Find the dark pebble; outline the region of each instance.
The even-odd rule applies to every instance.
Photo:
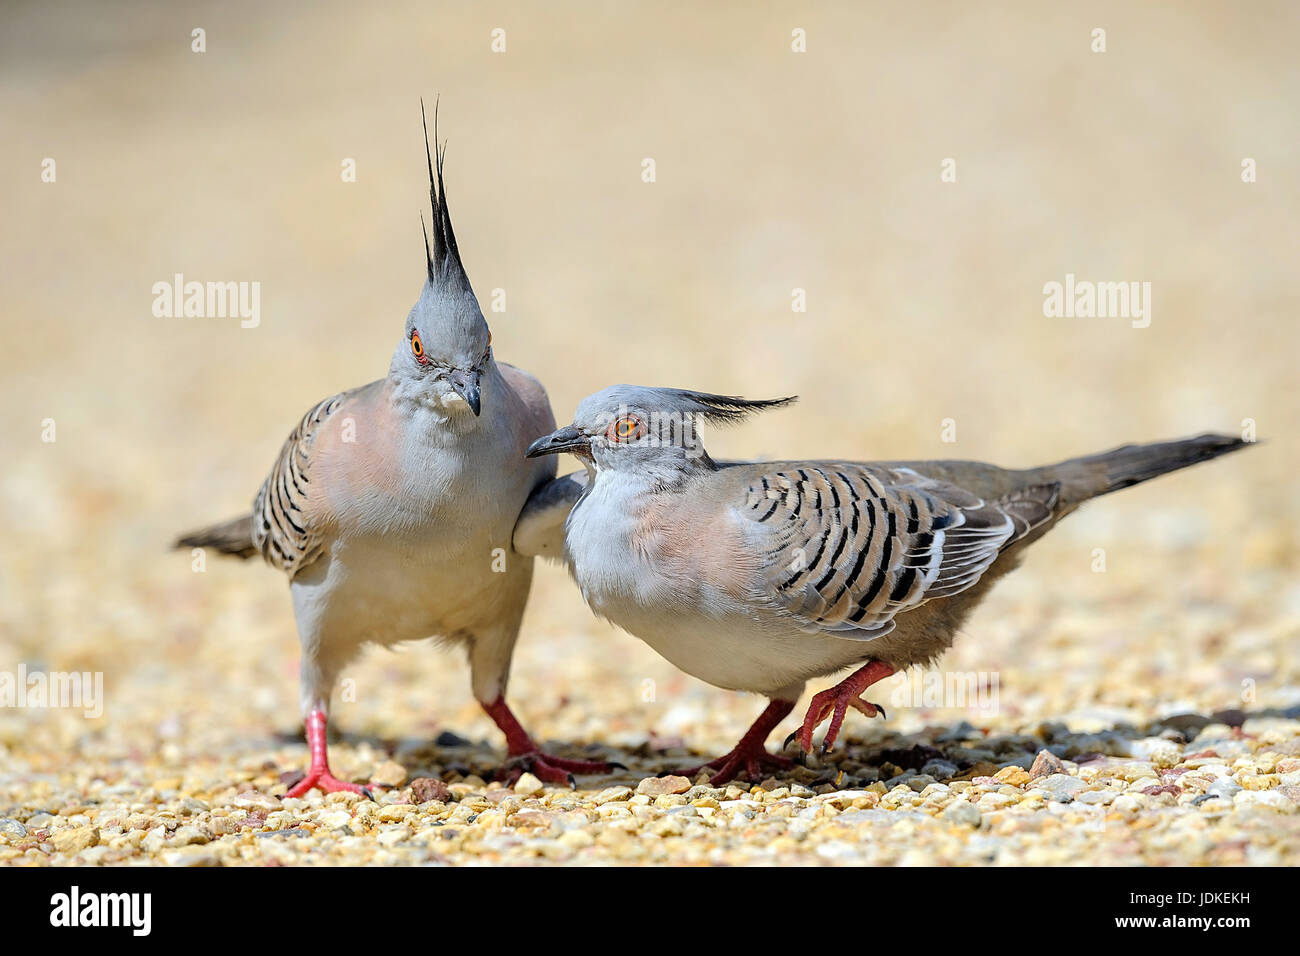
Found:
[[[283,837],[304,838],[310,836],[307,830],[296,828],[291,828],[272,831],[266,831],[258,832],[253,835],[257,838],[276,837]]]
[[[1211,716],[1213,722],[1224,724],[1231,727],[1240,727],[1246,719],[1247,715],[1241,709],[1226,709],[1214,712]]]
[[[877,759],[894,764],[904,769],[918,770],[931,760],[944,759],[944,754],[935,748],[923,745],[916,745],[908,749],[894,749],[882,751]]]
[[[1206,726],[1213,722],[1208,716],[1192,713],[1184,713],[1170,716],[1158,721],[1156,726],[1178,731],[1184,734],[1185,739],[1189,739]]]

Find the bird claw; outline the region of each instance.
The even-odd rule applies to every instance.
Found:
[[[786,745],[797,739],[801,752],[811,753],[813,748],[813,734],[817,726],[829,717],[831,721],[821,746],[821,754],[825,755],[830,752],[838,735],[848,709],[854,709],[870,718],[879,716],[883,719],[887,716],[883,707],[858,697],[855,687],[842,684],[814,696],[800,729],[786,739]]]
[[[498,696],[494,701],[481,703],[485,710],[506,735],[509,757],[496,776],[512,785],[525,770],[530,771],[541,781],[576,789],[575,774],[607,774],[613,765],[625,770],[622,765],[599,761],[574,760],[555,756],[542,752],[520,724],[502,697]]]
[[[343,792],[357,793],[372,801],[374,800],[373,794],[368,788],[352,783],[339,780],[326,768],[312,768],[285,792],[282,798],[301,797],[314,788],[320,789],[322,793]]]
[[[845,715],[850,707],[870,718],[880,716],[883,720],[886,716],[884,707],[840,692],[838,687],[815,695],[801,728],[785,740],[787,745],[797,738],[801,752],[807,754],[813,751],[813,734],[817,726],[829,717],[831,721],[820,750],[822,755],[829,754],[837,738]]]
[[[896,672],[894,667],[880,660],[871,660],[834,687],[814,695],[802,725],[786,742],[796,739],[803,753],[812,753],[814,729],[830,716],[831,721],[826,733],[821,752],[828,753],[836,740],[848,709],[852,708],[869,717],[885,716],[884,708],[859,697],[870,685]]]
[[[716,787],[733,779],[743,773],[751,780],[756,782],[762,779],[765,771],[788,771],[796,764],[792,759],[769,753],[760,745],[755,748],[738,746],[721,757],[695,767],[667,771],[659,775],[679,775],[694,779],[701,771],[717,771],[710,776],[710,785]]]
[[[607,774],[614,765],[626,770],[622,765],[609,762],[577,760],[558,757],[537,750],[512,755],[498,775],[509,785],[513,785],[525,771],[531,772],[542,782],[576,789],[575,774]]]
[[[305,717],[305,731],[311,754],[309,770],[290,785],[283,798],[300,797],[315,787],[326,794],[334,792],[350,792],[359,794],[373,801],[373,796],[368,789],[359,785],[339,780],[332,773],[328,763],[326,737],[326,716],[323,710],[315,709]]]

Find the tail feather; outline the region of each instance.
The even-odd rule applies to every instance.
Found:
[[[1147,444],[1122,446],[1106,452],[1070,460],[1033,471],[1036,480],[1058,480],[1062,483],[1061,504],[1068,508],[1076,506],[1083,501],[1143,482],[1152,478],[1238,450],[1252,443],[1237,437],[1206,433],[1192,438]]]
[[[175,542],[173,548],[212,548],[221,553],[245,559],[259,553],[252,538],[252,515],[245,515],[238,518],[185,534]]]

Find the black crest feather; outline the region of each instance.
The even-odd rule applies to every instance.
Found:
[[[797,396],[790,396],[781,398],[752,400],[737,396],[727,396],[681,389],[680,394],[701,407],[695,412],[707,420],[723,424],[732,424],[740,422],[749,415],[760,411],[787,406],[797,401]]]
[[[421,218],[426,251],[427,273],[431,284],[463,291],[471,291],[470,284],[461,259],[447,204],[443,172],[446,144],[438,145],[438,102],[435,103],[434,147],[430,147],[424,104],[421,98],[422,123],[424,130],[430,189],[432,247]],[[436,167],[433,157],[437,154]]]

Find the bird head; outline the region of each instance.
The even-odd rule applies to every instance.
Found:
[[[572,423],[536,440],[526,452],[529,458],[569,451],[596,469],[637,472],[653,476],[699,468],[714,469],[714,465],[700,441],[696,427],[699,420],[731,425],[758,411],[787,405],[796,400],[794,396],[762,401],[674,388],[615,385],[582,399]]]
[[[403,339],[395,352],[391,372],[405,381],[415,383],[428,398],[452,411],[468,409],[476,416],[480,414],[482,378],[492,363],[491,333],[470,284],[459,253],[447,205],[443,175],[445,145],[437,148],[437,113],[435,109],[435,164],[429,145],[426,121],[424,125],[430,186],[432,245],[423,228],[426,256],[426,277],[420,296],[406,319]]]

